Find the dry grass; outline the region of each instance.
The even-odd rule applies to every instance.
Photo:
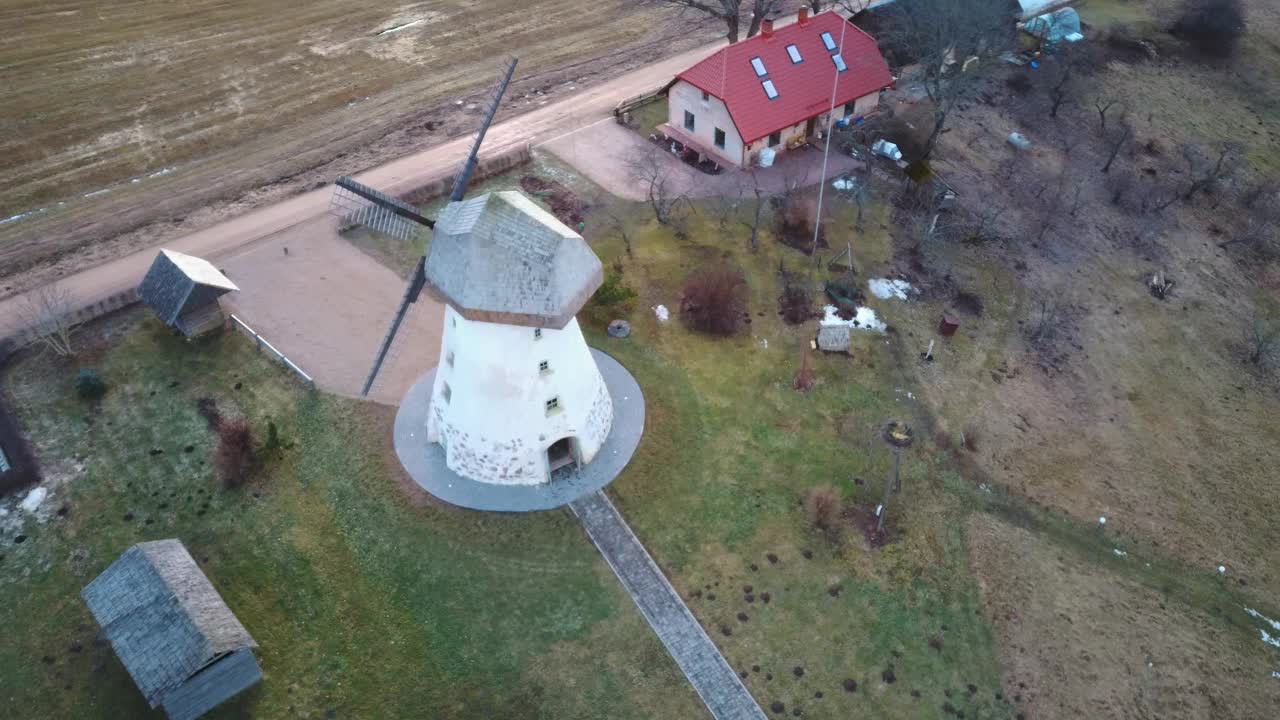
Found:
[[[196,0],[182,3],[99,3],[18,1],[0,7],[0,21],[8,30],[0,40],[0,219],[35,211],[34,217],[0,226],[0,275],[24,268],[32,256],[52,255],[79,235],[82,244],[107,225],[104,217],[149,204],[149,220],[182,221],[205,201],[237,199],[248,190],[272,184],[350,154],[359,167],[474,128],[478,115],[453,101],[482,104],[503,56],[518,53],[521,64],[503,115],[530,108],[586,79],[609,77],[639,61],[702,41],[706,36],[684,31],[681,38],[669,37],[680,26],[668,9],[613,0],[586,9],[567,0],[512,0],[343,3],[330,0],[303,3]],[[377,33],[417,19],[423,22],[383,36]],[[87,200],[83,196],[106,189],[110,192]],[[377,142],[380,156],[364,150]]]

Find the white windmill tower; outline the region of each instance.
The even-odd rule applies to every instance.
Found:
[[[610,433],[613,416],[612,400],[575,316],[603,280],[602,265],[583,238],[518,191],[489,193],[449,205],[438,218],[425,269],[427,289],[446,304],[440,359],[434,382],[426,428],[427,440],[443,446],[448,468],[474,481],[498,484],[532,484],[546,482],[558,467],[590,463]]]

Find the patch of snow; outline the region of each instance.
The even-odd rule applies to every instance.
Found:
[[[1271,619],[1252,608],[1246,607],[1244,609],[1246,613],[1255,618],[1261,620],[1269,625],[1278,632],[1280,632],[1280,622]]]
[[[1261,638],[1264,643],[1280,648],[1280,637],[1273,637],[1265,630],[1260,630]]]
[[[1127,557],[1128,553],[1118,548],[1114,548],[1113,551],[1114,554],[1119,557]]]
[[[172,166],[170,167],[162,168],[161,170],[151,173],[146,176],[148,178],[152,178],[164,176],[173,173],[176,169],[176,167]]]
[[[30,514],[35,512],[47,497],[48,491],[44,486],[39,486],[32,489],[19,504],[19,507],[22,511]]]
[[[1106,517],[1104,516],[1103,516],[1099,518],[1099,524],[1101,525],[1105,525],[1107,521]]]
[[[82,195],[83,198],[89,198],[108,193],[111,191],[111,188],[104,188]]]
[[[856,183],[853,180],[845,178],[838,178],[832,182],[832,187],[837,190],[842,191],[851,191],[856,187]]]
[[[761,344],[762,348],[767,349],[768,347],[768,342],[767,338],[762,338],[761,340]]]
[[[1272,673],[1272,677],[1275,678],[1280,679],[1280,671],[1273,671]]]
[[[914,289],[907,281],[898,279],[879,278],[869,280],[868,284],[870,292],[878,298],[883,299],[895,298],[906,300],[910,291],[911,293]]]
[[[426,18],[421,18],[416,20],[396,26],[382,30],[376,33],[376,36],[381,36],[398,32],[426,21]]]
[[[659,304],[653,308],[654,311],[657,318],[660,322],[665,322],[669,320],[669,312],[666,306]]]
[[[1225,574],[1226,570],[1225,566],[1219,565],[1217,569],[1220,574]]]
[[[882,332],[886,330],[886,324],[879,320],[874,310],[868,307],[862,306],[858,307],[854,317],[848,321],[838,315],[838,309],[833,305],[827,305],[824,309],[824,317],[821,324],[825,326],[837,326],[842,325],[854,328]]]

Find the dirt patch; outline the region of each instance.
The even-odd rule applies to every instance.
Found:
[[[1065,553],[1041,536],[984,515],[974,515],[968,526],[973,565],[984,601],[983,612],[992,623],[1005,670],[1003,691],[1028,718],[1258,718],[1271,716],[1280,700],[1280,682],[1271,676],[1276,661],[1254,631],[1227,627],[1219,620],[1179,604],[1118,574]]]
[[[531,175],[524,175],[519,182],[520,186],[525,192],[542,200],[550,206],[552,214],[571,228],[581,228],[589,206],[584,203],[565,185],[555,180],[550,180]]]

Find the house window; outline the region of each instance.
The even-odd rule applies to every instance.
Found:
[[[542,337],[542,328],[534,328],[534,339],[539,341]]]
[[[768,146],[773,147],[781,143],[781,131],[777,131],[769,135],[768,140]]]
[[[856,101],[850,101],[844,105],[843,113],[845,118],[852,117],[855,111],[856,107]]]
[[[750,62],[757,77],[763,77],[767,74],[767,70],[761,58],[757,57],[753,57]]]
[[[838,72],[842,73],[847,70],[847,66],[840,53],[838,53],[834,55],[833,54],[832,59],[836,67]]]
[[[803,61],[800,53],[796,45],[791,44],[786,46],[787,52],[793,64],[799,64]]]
[[[542,374],[547,374],[550,372],[549,361],[545,360],[539,361],[539,372]]]
[[[829,51],[834,51],[838,48],[832,36],[829,32],[824,32],[820,34],[825,47]]]
[[[726,135],[725,131],[719,128],[715,128],[714,133],[714,142],[717,147],[722,149],[725,148],[726,140]]]
[[[709,93],[706,91],[702,91],[701,94],[702,100],[705,102],[709,101],[710,97]]]
[[[442,383],[442,387],[441,396],[444,402],[447,404],[451,401],[451,390],[450,386],[446,383]]]
[[[545,402],[546,414],[549,416],[558,413],[560,409],[559,401],[558,397],[552,397]]]
[[[455,357],[454,352],[451,350],[446,353],[446,362],[449,367],[454,367],[455,362]]]
[[[695,118],[694,114],[688,111],[684,111],[684,127],[686,130],[693,131],[695,130]]]
[[[451,316],[451,325],[454,329],[455,328],[457,327],[456,316]]]
[[[762,86],[767,96],[770,100],[778,98],[778,93],[772,80],[766,80],[762,82]]]

